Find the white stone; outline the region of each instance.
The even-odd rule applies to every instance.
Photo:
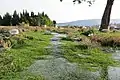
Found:
[[[13,29],[9,31],[11,35],[14,35],[19,34],[19,30],[17,29]]]
[[[88,28],[86,26],[82,26],[83,30],[84,29]]]
[[[110,30],[106,29],[102,29],[102,32],[108,32]]]
[[[93,32],[92,34],[87,35],[89,36],[93,36]]]

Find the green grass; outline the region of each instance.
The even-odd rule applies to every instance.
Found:
[[[72,41],[68,41],[62,40],[63,43],[66,43],[64,44],[63,45],[64,53],[63,54],[65,58],[69,61],[74,63],[78,63],[80,67],[81,68],[91,71],[100,71],[100,80],[107,80],[108,72],[108,66],[118,66],[120,65],[119,62],[113,60],[111,56],[111,54],[106,53],[102,51],[101,50],[101,49],[94,47],[92,47],[88,44],[82,44],[81,42],[77,43]]]
[[[64,42],[65,44],[63,47],[64,51],[64,55],[68,60],[72,62],[76,62],[80,64],[84,67],[86,66],[86,68],[91,69],[95,67],[99,67],[98,68],[100,67],[112,65],[116,62],[115,61],[111,59],[111,55],[106,53],[105,53],[99,49],[97,48],[90,48],[89,46],[82,44],[78,44],[74,42],[66,41],[68,42]]]
[[[2,55],[1,53],[0,62],[1,60],[0,67],[0,78],[3,80],[19,80],[21,78],[20,74],[21,72],[26,70],[28,66],[29,67],[36,59],[36,58],[42,55],[46,55],[49,54],[47,50],[44,47],[48,46],[50,42],[50,37],[51,39],[52,35],[44,35],[44,33],[42,32],[25,32],[25,33],[15,36],[11,38],[12,44],[14,44],[10,50],[6,50]],[[22,79],[25,80],[43,80],[43,78],[39,76],[35,77],[37,76],[31,75],[25,75],[25,77],[23,76],[21,77],[26,79]],[[3,67],[4,66],[6,67]]]
[[[105,53],[107,52],[102,51],[103,47],[109,47],[116,48],[120,47],[120,32],[109,32],[105,33],[97,31],[98,30],[93,30],[94,34],[94,35],[90,37],[86,36],[84,35],[86,34],[81,34],[86,32],[88,31],[82,31],[84,32],[79,31],[73,32],[75,31],[68,32],[68,37],[66,38],[62,38],[62,42],[66,44],[63,45],[64,52],[64,54],[63,52],[65,58],[71,62],[76,63],[77,63],[80,65],[80,69],[82,66],[82,68],[92,71],[96,71],[96,70],[100,71],[100,76],[101,74],[100,80],[107,80],[108,72],[108,66],[119,66],[120,64],[120,63],[112,59],[112,55],[109,53]],[[76,42],[74,42],[73,38],[75,38],[73,37],[82,39],[82,41]]]
[[[72,31],[68,33],[68,37],[66,38],[62,38],[62,41],[66,44],[62,46],[64,47],[63,48],[65,52],[64,51],[64,55],[69,61],[74,62],[76,62],[84,66],[88,66],[86,67],[90,69],[93,67],[101,67],[108,66],[116,64],[116,62],[111,58],[111,54],[106,53],[101,50],[102,46],[104,46],[104,45],[108,47],[109,46],[113,47],[115,46],[119,46],[120,40],[120,32],[110,32],[106,33],[100,32],[96,30],[93,30],[94,34],[94,36],[90,37],[84,36],[84,35],[80,33],[82,32],[76,31],[77,32],[73,33],[75,31]],[[80,38],[83,40],[78,42],[77,43],[72,40],[73,37]],[[97,43],[95,41],[101,41]]]

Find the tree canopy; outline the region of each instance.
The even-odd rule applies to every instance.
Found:
[[[90,6],[96,1],[94,0],[73,0],[73,3],[77,3],[76,2],[79,4],[85,2],[87,2],[89,5]],[[59,0],[62,2],[64,0]]]
[[[36,14],[33,12],[32,11],[29,15],[29,13],[26,9],[25,12],[23,9],[23,12],[21,12],[18,14],[16,10],[15,10],[13,14],[14,15],[11,15],[7,12],[3,17],[3,19],[1,15],[0,16],[0,25],[5,26],[15,26],[20,24],[21,23],[25,23],[30,25],[31,26],[43,26],[41,25],[53,26],[53,22],[49,17],[48,15],[43,12],[41,13]]]

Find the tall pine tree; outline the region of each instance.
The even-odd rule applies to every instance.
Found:
[[[2,25],[5,26],[11,26],[12,17],[8,12],[3,16]]]
[[[12,21],[12,25],[15,26],[19,24],[19,14],[18,16],[16,9],[13,14]]]
[[[0,14],[0,27],[2,24],[2,18]]]

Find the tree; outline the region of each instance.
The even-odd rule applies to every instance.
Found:
[[[114,4],[114,0],[107,0],[106,9],[105,7],[104,13],[102,17],[100,29],[98,30],[102,31],[102,29],[108,29],[110,27],[108,27],[110,22],[110,18],[113,2]],[[91,6],[92,4],[95,0],[73,0],[74,4],[76,2],[80,3],[85,2],[89,3]],[[62,2],[64,0],[59,0]]]
[[[0,14],[0,25],[2,25],[2,18]]]
[[[12,25],[15,26],[19,24],[19,14],[18,16],[16,9],[13,14],[12,21]]]
[[[56,24],[56,21],[54,19],[53,22],[54,28]]]
[[[31,17],[34,17],[35,16],[33,11],[32,13],[31,11]]]
[[[23,13],[20,13],[20,23],[24,22],[24,23],[28,24],[29,22],[29,13],[26,11],[25,13],[23,9]]]
[[[0,25],[7,26],[13,25],[14,26],[19,25],[19,23],[27,24],[31,26],[35,26],[48,25],[49,26],[53,24],[51,20],[48,16],[48,15],[43,12],[42,13],[38,13],[36,16],[33,11],[32,13],[31,11],[31,15],[28,15],[30,14],[26,11],[28,10],[24,11],[24,9],[22,13],[21,12],[19,17],[19,13],[18,15],[16,10],[15,10],[12,16],[8,13],[7,13],[3,16],[3,20],[1,16],[0,17]]]
[[[25,23],[29,24],[30,22],[30,17],[28,11],[27,13],[27,9],[24,14],[25,22]]]
[[[31,15],[30,20],[29,22],[30,26],[38,26],[38,16],[36,15]]]
[[[42,14],[38,13],[38,25],[41,26],[46,24],[45,16],[44,12],[40,13]]]
[[[42,18],[42,14],[38,13],[38,26],[41,26],[43,24],[42,21],[43,23]]]
[[[7,12],[3,17],[2,25],[5,26],[11,26],[11,24],[12,16]]]
[[[51,26],[52,25],[52,21],[50,19],[47,14],[44,15],[45,23],[47,26]]]
[[[106,8],[105,9],[101,22],[101,26],[99,30],[101,31],[103,29],[108,29],[110,27],[108,27],[110,22],[110,18],[113,2],[114,4],[114,0],[107,0]]]

